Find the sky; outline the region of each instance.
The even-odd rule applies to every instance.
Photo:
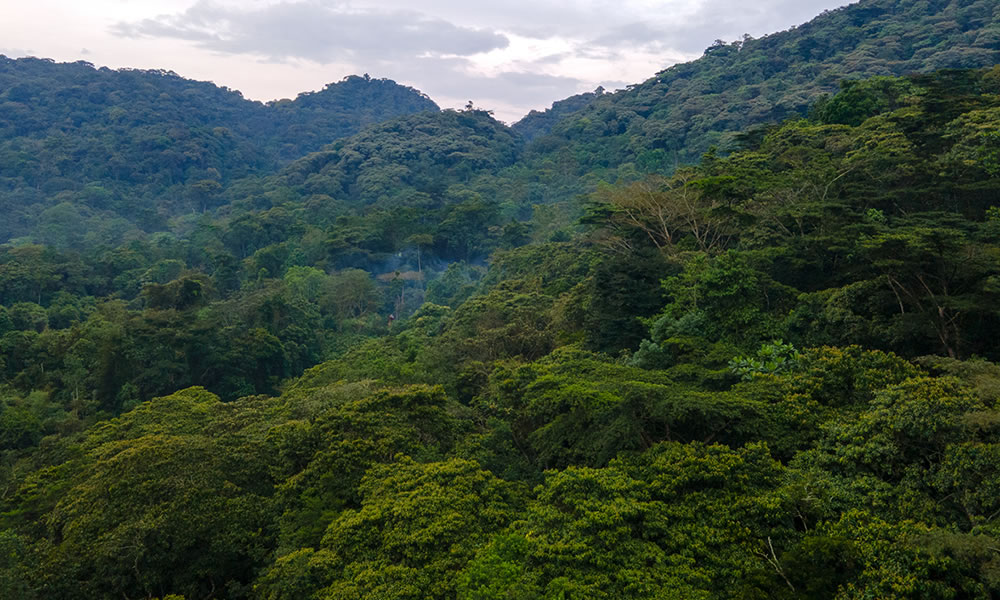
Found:
[[[477,107],[495,111],[497,118],[512,123],[532,109],[545,109],[554,101],[601,86],[611,91],[646,79],[670,65],[695,59],[718,38],[729,42],[747,34],[757,37],[806,22],[823,11],[847,4],[849,0],[508,0],[486,3],[456,0],[240,0],[0,0],[4,4],[0,26],[0,53],[9,57],[34,56],[63,61],[85,60],[99,66],[171,70],[183,76],[240,90],[247,98],[264,101],[295,97],[298,93],[317,90],[348,75],[368,73],[420,89],[443,107],[461,107],[471,100]]]

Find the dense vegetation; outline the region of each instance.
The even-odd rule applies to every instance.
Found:
[[[438,110],[438,106],[417,91],[386,80],[352,76],[321,91],[267,104],[245,100],[240,93],[205,82],[190,81],[170,72],[98,69],[87,63],[58,64],[48,60],[30,58],[13,60],[0,55],[0,207],[5,217],[0,224],[0,240],[23,236],[52,245],[117,243],[144,232],[166,230],[171,218],[212,208],[221,204],[221,190],[231,181],[250,174],[269,172],[279,165],[358,131],[364,126],[402,114]],[[80,239],[64,229],[74,228],[87,234]]]
[[[736,133],[756,124],[800,116],[822,95],[835,91],[841,80],[873,76],[903,75],[952,68],[989,67],[1000,61],[1000,6],[989,0],[868,0],[825,13],[802,26],[757,39],[748,37],[728,43],[718,40],[699,60],[670,67],[644,82],[615,93],[600,96],[576,114],[552,124],[551,136],[538,144],[542,161],[555,154],[563,165],[581,175],[598,171],[606,180],[617,172],[627,176],[631,171],[658,172],[694,161],[713,144],[727,149]]]
[[[525,131],[505,127],[483,111],[426,111],[385,119],[335,141],[353,126],[333,116],[360,94],[393,95],[391,82],[354,78],[286,105],[259,106],[166,74],[99,72],[219,94],[211,110],[247,110],[263,116],[239,142],[270,149],[253,169],[235,158],[204,206],[193,211],[165,208],[169,223],[116,238],[75,217],[20,222],[19,238],[0,246],[0,598],[510,599],[672,598],[795,599],[986,599],[1000,596],[1000,308],[1000,66],[844,80],[835,95],[817,96],[804,113],[735,134],[727,151],[710,148],[695,165],[635,170],[572,200],[563,193],[601,180],[600,168],[580,178],[550,135],[524,142],[547,126],[543,117]],[[154,175],[122,185],[93,173],[123,204],[91,213],[102,222],[173,188],[135,191]],[[82,123],[65,130],[67,143],[125,134]],[[880,22],[884,2],[864,2],[850,9]],[[596,93],[586,108],[556,125],[558,131],[612,96]],[[47,210],[82,210],[72,193]],[[0,144],[25,144],[32,134],[7,132]],[[899,15],[931,10],[923,3],[899,4]],[[157,155],[135,147],[135,161],[157,165]],[[39,74],[40,90],[60,87]],[[66,171],[94,166],[83,157]],[[559,181],[560,203],[546,194]],[[56,69],[43,60],[16,64]]]
[[[583,109],[591,104],[605,93],[604,87],[600,86],[594,92],[582,93],[554,102],[549,109],[541,111],[533,110],[511,126],[516,131],[526,139],[531,140],[541,135],[548,134],[558,122]]]

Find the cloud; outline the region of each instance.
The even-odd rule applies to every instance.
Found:
[[[504,70],[487,74],[478,71],[472,61],[464,57],[424,57],[386,66],[379,75],[416,86],[444,106],[460,107],[470,100],[482,108],[496,110],[497,117],[509,121],[515,121],[528,111],[524,107],[546,106],[554,100],[577,94],[587,83],[575,77],[523,71]]]
[[[0,54],[9,58],[14,58],[30,56],[34,56],[35,54],[32,50],[28,49],[14,48],[8,48],[0,47]]]
[[[115,25],[112,33],[125,38],[164,38],[193,42],[196,46],[222,54],[258,56],[276,62],[310,61],[322,65],[350,65],[358,72],[366,71],[414,85],[446,105],[472,100],[486,108],[497,108],[498,116],[512,120],[526,112],[526,107],[537,106],[578,92],[583,81],[573,76],[532,71],[535,61],[514,61],[485,71],[469,57],[507,49],[511,40],[501,32],[454,24],[441,18],[390,6],[383,9],[348,9],[345,5],[298,0],[249,7],[234,7],[207,0],[201,0],[183,12]]]
[[[463,89],[469,97],[479,103],[483,100],[514,104],[539,105],[551,102],[553,98],[561,98],[575,94],[583,82],[578,78],[539,73],[504,71],[492,76],[466,76],[461,82],[461,90],[455,90],[454,93],[460,93]]]
[[[614,49],[619,52],[632,48],[641,48],[651,51],[670,49],[677,52],[690,53],[700,52],[717,39],[732,41],[747,33],[757,37],[807,22],[825,10],[848,4],[847,0],[755,0],[751,2],[744,0],[701,0],[690,13],[681,18],[668,14],[653,18],[647,18],[607,27],[602,33],[591,40],[593,46]]]
[[[612,47],[619,47],[623,44],[634,45],[661,44],[667,41],[665,33],[674,27],[665,25],[657,27],[647,21],[630,23],[612,28],[593,40],[592,44],[599,46]]]
[[[249,56],[278,67],[335,80],[352,72],[384,76],[421,89],[444,106],[462,106],[469,98],[509,121],[556,100],[611,82],[638,82],[675,63],[695,58],[716,39],[735,40],[744,33],[759,36],[807,21],[823,10],[838,6],[847,0],[574,0],[511,0],[489,4],[455,0],[264,0],[198,0],[183,11],[119,23],[110,30],[120,41],[144,40],[158,44],[184,44],[192,52],[210,51],[218,60]],[[295,90],[284,90],[270,93],[286,96]],[[264,81],[257,89],[269,89]]]
[[[221,53],[260,55],[276,61],[299,59],[328,63],[346,60],[368,64],[425,56],[467,56],[506,47],[509,42],[504,35],[490,30],[459,26],[442,19],[407,10],[350,9],[345,5],[304,1],[284,2],[247,9],[235,8],[207,0],[201,0],[184,12],[115,25],[111,30],[119,36],[169,38],[191,41],[204,48]]]

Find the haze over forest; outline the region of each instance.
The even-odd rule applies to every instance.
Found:
[[[545,599],[990,599],[1000,594],[1000,5],[991,0],[865,0],[840,8],[811,3],[644,3],[475,7],[442,1],[415,9],[395,4],[163,2],[97,2],[90,17],[103,60],[75,60],[79,38],[65,34],[54,60],[26,50],[0,54],[0,599]],[[205,56],[204,71],[235,65],[233,79],[276,86],[365,61],[397,69],[362,69],[295,97],[259,103],[226,85],[183,78]],[[14,9],[9,22],[41,27],[40,10],[52,14],[51,42],[79,12],[44,1]],[[104,68],[167,47],[180,48],[177,69]]]

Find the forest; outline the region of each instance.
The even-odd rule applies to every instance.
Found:
[[[789,31],[710,46],[703,57],[628,88],[573,96],[506,126],[484,109],[442,110],[421,92],[386,79],[355,75],[294,99],[261,104],[228,89],[163,73],[0,57],[0,480],[0,599],[296,600],[876,599],[987,599],[1000,597],[1000,171],[1000,7],[986,0],[864,0]]]

